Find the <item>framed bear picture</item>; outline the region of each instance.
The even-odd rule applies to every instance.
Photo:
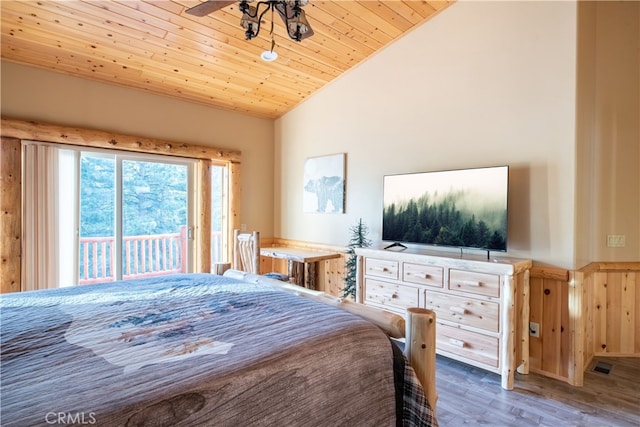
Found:
[[[303,212],[308,213],[344,213],[345,195],[345,163],[346,153],[340,153],[325,156],[313,157],[306,159],[304,166],[303,189]]]

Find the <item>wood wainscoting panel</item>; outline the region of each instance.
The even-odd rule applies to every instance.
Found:
[[[530,337],[530,371],[566,381],[574,385],[582,385],[584,370],[596,356],[640,356],[640,292],[637,288],[640,277],[640,263],[594,263],[582,269],[570,272],[561,268],[533,267],[530,272],[530,322],[539,323],[540,337]]]
[[[640,357],[640,291],[638,287],[640,280],[640,262],[600,262],[590,264],[574,272],[575,282],[581,286],[582,306],[581,314],[583,318],[584,334],[576,343],[576,348],[583,348],[582,358],[578,359],[580,355],[576,354],[576,366],[587,367],[595,357]],[[573,385],[582,385],[584,370],[576,369]]]
[[[640,271],[599,271],[592,274],[590,285],[594,297],[593,302],[593,352],[594,356],[629,356],[635,354],[640,355],[640,292],[637,288],[638,281],[640,276]]]
[[[569,370],[572,344],[570,332],[570,320],[568,306],[568,281],[569,275],[567,269],[534,266],[530,271],[530,322],[539,323],[539,337],[530,336],[530,370],[554,378],[569,381]]]

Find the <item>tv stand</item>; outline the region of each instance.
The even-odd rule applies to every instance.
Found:
[[[502,387],[509,390],[513,389],[516,369],[521,373],[529,373],[529,271],[532,261],[503,257],[489,261],[483,254],[464,254],[437,252],[414,248],[398,251],[391,251],[381,248],[357,248],[356,301],[404,315],[407,308],[416,307],[431,309],[436,313],[436,353],[500,374],[502,378]]]

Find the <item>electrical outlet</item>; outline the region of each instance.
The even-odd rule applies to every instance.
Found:
[[[539,323],[534,322],[530,322],[529,327],[530,332],[530,336],[535,337],[540,337],[540,327]]]
[[[240,227],[241,232],[243,232],[247,231],[247,225],[245,224],[241,224]]]
[[[626,240],[625,235],[607,235],[607,247],[625,247],[626,243]]]

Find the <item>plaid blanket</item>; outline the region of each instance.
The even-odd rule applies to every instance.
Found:
[[[394,372],[396,392],[396,427],[425,427],[427,426],[438,427],[438,423],[434,413],[427,400],[423,389],[413,369],[407,362],[396,342],[392,340],[392,345],[394,356]]]

